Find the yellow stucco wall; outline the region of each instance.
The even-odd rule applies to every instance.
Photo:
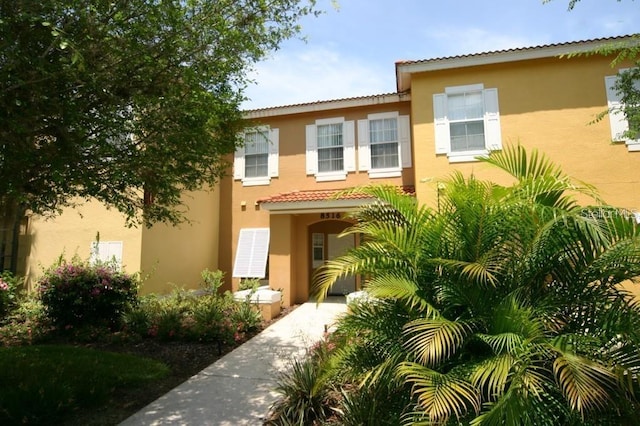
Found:
[[[315,123],[316,119],[342,117],[346,120],[366,119],[368,114],[397,111],[401,115],[410,115],[410,102],[401,102],[354,108],[346,108],[327,111],[286,115],[261,119],[257,124],[264,125],[279,129],[279,176],[271,179],[270,184],[263,186],[243,186],[242,181],[226,178],[221,184],[221,197],[225,200],[229,200],[229,204],[222,203],[220,214],[220,268],[227,273],[227,278],[231,277],[238,237],[241,228],[260,227],[270,227],[269,285],[273,288],[285,288],[283,298],[286,305],[308,300],[308,261],[307,256],[309,252],[306,227],[314,221],[305,219],[297,215],[271,214],[256,204],[259,199],[296,190],[340,189],[373,183],[388,183],[396,185],[414,185],[413,167],[404,169],[401,177],[394,178],[370,179],[367,171],[349,172],[346,180],[325,182],[316,182],[315,176],[306,174],[306,159],[305,126]],[[227,289],[237,289],[239,279],[227,280]]]
[[[158,224],[142,230],[141,253],[141,272],[144,280],[140,293],[166,293],[177,287],[192,289],[198,289],[201,283],[201,272],[205,269],[214,270],[218,269],[219,225],[218,214],[220,207],[220,191],[201,191],[184,194],[185,202],[189,208],[185,215],[190,223],[184,223],[175,227],[167,224]]]
[[[43,267],[50,267],[63,253],[68,260],[76,254],[83,259],[89,259],[91,243],[95,242],[97,233],[100,235],[100,241],[123,241],[123,269],[130,274],[139,271],[141,258],[141,230],[137,228],[126,228],[123,216],[116,210],[107,210],[104,205],[96,201],[90,201],[79,207],[65,209],[61,215],[49,220],[35,216],[31,218],[28,233],[25,239],[27,255],[25,276],[29,285],[33,284],[42,273]]]
[[[551,58],[422,73],[412,76],[412,111],[416,180],[424,182],[417,184],[417,195],[421,202],[435,204],[435,181],[447,176],[454,170],[460,170],[467,176],[473,173],[478,177],[504,183],[509,181],[505,174],[478,162],[450,164],[446,155],[435,155],[433,93],[444,93],[445,87],[481,83],[487,88],[498,88],[498,93],[503,145],[520,143],[529,150],[536,148],[545,154],[568,174],[576,179],[595,185],[607,203],[626,208],[640,210],[640,152],[628,152],[625,144],[612,144],[608,116],[598,123],[590,124],[598,114],[606,110],[607,104],[604,76],[617,73],[610,66],[610,58],[590,56],[574,58]]]

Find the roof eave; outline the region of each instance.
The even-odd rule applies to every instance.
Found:
[[[365,205],[377,201],[373,198],[359,198],[357,199],[333,200],[327,200],[309,201],[301,202],[297,201],[293,202],[260,202],[260,208],[271,212],[271,214],[294,214],[317,213],[332,211],[341,212],[353,211]]]
[[[633,36],[620,37],[550,45],[519,49],[515,49],[441,58],[420,61],[396,62],[396,79],[398,92],[409,91],[411,86],[411,75],[417,73],[486,65],[555,57],[566,55],[590,52],[614,43],[623,43],[633,40]]]

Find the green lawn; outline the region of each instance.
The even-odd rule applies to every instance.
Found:
[[[151,380],[162,378],[169,373],[169,369],[163,364],[154,360],[129,355],[63,345],[37,345],[29,346],[0,348],[0,424],[10,424],[25,423],[32,424],[53,423],[78,408],[95,406],[105,403],[111,394],[119,389],[134,387]]]

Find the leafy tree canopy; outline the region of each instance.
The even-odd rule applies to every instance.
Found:
[[[94,198],[122,212],[131,224],[164,221],[176,223],[183,219],[180,193],[214,185],[228,167],[223,157],[235,150],[237,132],[242,126],[240,106],[247,81],[247,68],[299,32],[299,18],[316,13],[314,0],[122,0],[100,1],[78,0],[0,0],[0,201],[19,205],[40,214],[52,214],[77,200]]]

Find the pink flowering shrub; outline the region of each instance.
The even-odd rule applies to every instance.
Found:
[[[16,300],[16,295],[19,279],[15,277],[9,272],[2,272],[0,275],[0,320],[4,318],[11,310],[15,304]]]
[[[74,259],[70,262],[63,261],[47,270],[38,283],[40,297],[47,315],[57,327],[68,328],[87,325],[105,325],[115,329],[119,328],[123,313],[130,307],[137,302],[137,282],[134,277],[118,271],[109,264],[98,264],[94,265]]]

